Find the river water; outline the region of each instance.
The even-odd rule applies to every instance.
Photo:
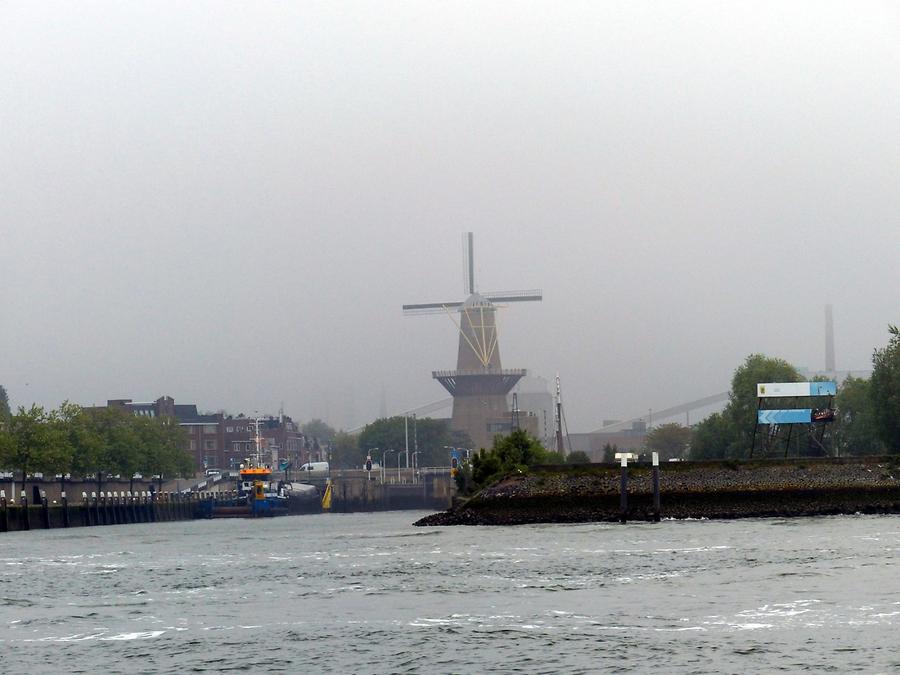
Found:
[[[425,672],[767,672],[776,671],[890,672],[900,668],[900,517],[854,516],[784,520],[694,521],[630,524],[543,525],[488,528],[413,528],[419,512],[329,514],[261,520],[198,521],[0,534],[0,655],[3,673],[68,672],[329,672],[352,673]]]

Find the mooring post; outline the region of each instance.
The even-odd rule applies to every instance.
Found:
[[[67,496],[65,491],[61,491],[61,500],[63,523],[63,528],[70,528],[70,520],[68,508]]]
[[[28,509],[28,502],[25,490],[21,490],[21,494],[20,499],[22,516],[20,516],[20,530],[30,530],[30,521]]]
[[[42,525],[44,529],[50,529],[50,522],[49,503],[45,491],[41,491],[41,505]]]
[[[0,532],[8,532],[8,519],[7,500],[5,490],[0,490]]]
[[[652,480],[653,502],[653,522],[660,522],[660,497],[659,474],[659,456],[657,452],[652,452]]]
[[[626,523],[627,517],[627,487],[628,483],[627,462],[627,457],[621,457],[620,472],[620,523]]]

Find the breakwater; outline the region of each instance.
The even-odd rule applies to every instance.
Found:
[[[662,517],[726,519],[754,517],[780,517],[858,513],[900,513],[900,460],[892,457],[868,458],[806,458],[785,460],[713,461],[663,463],[659,473]],[[649,464],[632,464],[627,469],[626,508],[622,511],[620,466],[611,464],[533,467],[527,473],[508,476],[447,511],[422,518],[416,525],[499,525],[555,522],[559,523],[654,519],[652,480],[652,470]]]

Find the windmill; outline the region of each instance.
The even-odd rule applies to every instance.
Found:
[[[446,313],[454,323],[459,334],[457,370],[433,371],[432,376],[453,396],[453,408],[451,428],[467,432],[477,447],[490,447],[494,434],[510,430],[511,421],[506,395],[527,372],[523,369],[502,369],[501,364],[496,317],[497,303],[542,301],[541,290],[529,290],[481,293],[477,292],[474,277],[474,254],[473,235],[470,231],[467,235],[466,259],[467,275],[467,299],[460,301],[412,304],[403,305],[404,314]]]

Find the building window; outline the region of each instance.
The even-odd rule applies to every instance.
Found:
[[[203,432],[209,434],[213,434],[217,433],[218,428],[217,425],[203,425]]]
[[[196,450],[196,441],[194,440],[190,440],[190,450],[192,451]]]
[[[226,433],[233,433],[234,431],[234,427],[226,427]]]
[[[204,448],[207,450],[215,450],[216,448],[216,444],[215,440],[209,439],[211,440],[206,440],[204,444]]]

